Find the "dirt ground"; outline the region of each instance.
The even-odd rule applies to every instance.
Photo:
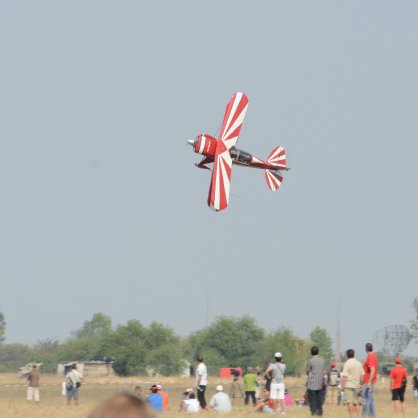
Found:
[[[26,402],[26,381],[12,374],[0,374],[0,418],[76,418],[87,417],[92,408],[102,400],[111,395],[120,392],[131,392],[136,385],[142,386],[146,389],[154,382],[161,383],[169,394],[170,402],[170,411],[164,414],[166,418],[177,418],[186,414],[178,412],[178,407],[184,390],[188,387],[193,387],[193,380],[188,378],[157,378],[153,381],[150,377],[110,378],[97,378],[85,379],[85,383],[80,389],[80,406],[67,407],[65,398],[62,394],[62,378],[55,375],[41,375],[41,403]],[[387,382],[380,380],[377,385],[376,394],[377,414],[380,418],[393,416],[393,409]],[[287,387],[293,398],[303,397],[304,392],[303,379],[288,378],[286,382]],[[243,400],[238,398],[234,402],[234,410],[230,417],[255,416],[259,414],[251,412],[253,408],[244,406]],[[346,408],[342,406],[324,405],[324,416],[340,418],[348,415]],[[207,392],[207,399],[211,398],[217,384],[223,384],[226,392],[229,392],[230,381],[212,377],[209,381]],[[286,409],[286,416],[297,417],[310,417],[309,408],[293,406]],[[418,417],[418,407],[413,406],[412,390],[409,386],[407,390],[406,402],[407,416]],[[216,415],[213,411],[209,413],[203,412],[199,414]]]

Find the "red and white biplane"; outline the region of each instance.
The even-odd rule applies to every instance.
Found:
[[[248,97],[243,93],[237,92],[231,98],[227,105],[218,140],[207,134],[200,134],[195,139],[187,141],[193,148],[196,153],[203,154],[204,158],[196,166],[204,169],[208,169],[207,164],[214,163],[208,197],[208,205],[217,211],[223,210],[228,206],[232,168],[232,164],[249,167],[264,169],[266,181],[269,188],[273,191],[278,190],[283,180],[280,172],[290,170],[286,166],[286,156],[284,148],[280,146],[273,149],[267,159],[264,161],[246,152],[235,147],[248,106]]]

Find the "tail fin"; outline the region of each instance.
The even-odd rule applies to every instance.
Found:
[[[270,190],[275,191],[279,189],[282,183],[283,179],[281,175],[276,172],[266,169],[265,172],[265,176],[267,184],[270,189]]]
[[[266,161],[266,162],[279,168],[283,168],[286,167],[286,153],[283,147],[279,146],[272,150]]]

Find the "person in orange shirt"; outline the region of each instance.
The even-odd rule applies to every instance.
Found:
[[[162,408],[163,412],[165,412],[169,410],[169,400],[167,392],[164,391],[161,385],[157,384],[158,392],[161,395],[162,399]]]
[[[399,405],[402,414],[406,413],[405,412],[404,405],[404,396],[406,387],[407,379],[408,374],[406,369],[402,366],[402,362],[400,358],[396,358],[395,361],[396,366],[392,369],[389,376],[390,378],[390,388],[392,395],[392,400],[394,403],[394,410],[395,416],[399,411]]]

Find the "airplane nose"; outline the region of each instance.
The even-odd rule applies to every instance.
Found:
[[[190,144],[192,146],[194,146],[195,142],[195,140],[187,140],[186,142]]]

